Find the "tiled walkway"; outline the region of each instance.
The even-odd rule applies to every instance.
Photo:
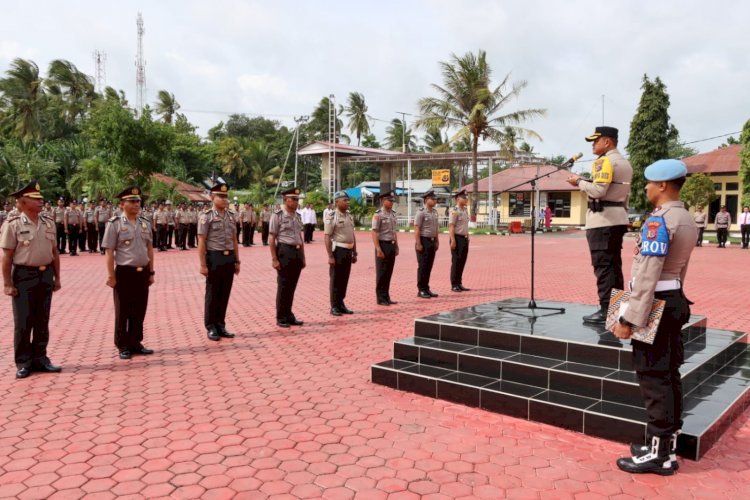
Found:
[[[277,329],[274,318],[275,278],[267,247],[242,248],[243,271],[236,280],[228,315],[228,328],[239,335],[235,339],[209,343],[202,328],[203,286],[195,251],[157,254],[157,282],[151,290],[145,344],[158,352],[152,356],[119,361],[112,341],[113,312],[111,290],[104,286],[106,275],[101,255],[63,256],[63,288],[53,299],[50,357],[65,368],[61,375],[35,374],[21,382],[13,379],[12,320],[9,297],[0,298],[0,497],[39,498],[267,498],[514,498],[747,498],[750,487],[750,424],[747,411],[700,462],[683,461],[679,474],[672,477],[632,476],[619,472],[613,464],[625,446],[546,426],[396,391],[369,383],[369,364],[390,358],[393,340],[411,335],[414,317],[481,302],[529,294],[529,237],[473,237],[464,284],[474,290],[461,295],[449,291],[450,255],[445,237],[434,268],[433,289],[441,297],[425,301],[416,297],[416,265],[412,236],[404,233],[391,296],[400,304],[389,307],[375,305],[372,247],[369,233],[358,233],[361,260],[353,269],[347,304],[357,314],[338,318],[328,315],[328,273],[321,233],[316,234],[298,290],[294,311],[306,325],[289,330]],[[707,315],[712,328],[750,330],[747,284],[750,277],[750,251],[704,247],[695,250],[685,291],[695,303],[694,313]],[[537,298],[594,303],[595,286],[582,234],[555,234],[537,237]],[[633,240],[627,240],[623,254],[632,255]]]

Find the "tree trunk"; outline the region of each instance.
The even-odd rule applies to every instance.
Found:
[[[477,212],[479,196],[478,187],[478,170],[477,161],[478,141],[478,137],[475,135],[472,139],[472,187],[473,195],[471,199],[471,207],[470,220],[475,223],[477,219]]]

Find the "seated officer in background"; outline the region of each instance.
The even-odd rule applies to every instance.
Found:
[[[198,251],[200,263],[200,274],[206,277],[205,305],[204,320],[208,338],[213,341],[219,341],[221,337],[232,338],[236,335],[226,330],[225,321],[226,312],[235,274],[239,274],[240,270],[236,224],[239,215],[229,209],[228,192],[229,186],[224,183],[219,183],[211,188],[212,207],[204,211],[199,217],[198,230]]]
[[[112,217],[107,224],[102,244],[106,254],[106,268],[108,272],[107,286],[113,288],[115,315],[115,327],[114,342],[119,354],[120,359],[130,359],[133,354],[149,355],[154,351],[143,346],[143,325],[148,304],[149,288],[154,282],[154,260],[151,225],[146,217],[139,215],[142,200],[140,188],[133,185],[116,196],[121,200],[122,215]]]
[[[54,219],[40,215],[43,205],[43,197],[38,183],[34,180],[22,189],[12,194],[17,200],[18,214],[10,216],[3,225],[0,235],[0,247],[4,252],[2,266],[5,295],[11,296],[14,321],[14,352],[17,369],[16,378],[27,378],[33,370],[47,372],[61,372],[61,367],[53,365],[47,356],[47,347],[49,339],[49,321],[52,293],[61,289],[59,255],[57,247],[56,225]]]
[[[591,181],[572,174],[566,181],[588,195],[588,206],[585,229],[598,290],[599,309],[593,313],[583,317],[584,323],[604,325],[612,288],[622,289],[624,285],[621,254],[623,238],[628,226],[627,206],[633,172],[630,164],[617,149],[618,139],[618,129],[604,126],[596,128],[593,134],[584,139],[592,144],[592,151],[599,157],[592,163]]]
[[[324,220],[325,245],[328,256],[330,284],[329,288],[330,294],[331,314],[335,316],[354,313],[344,304],[352,265],[357,262],[357,252],[353,218],[349,211],[349,195],[344,191],[340,191],[335,194],[335,209]]]
[[[653,344],[632,340],[633,363],[647,412],[647,442],[645,446],[631,445],[632,457],[618,459],[617,464],[622,471],[634,473],[655,473],[661,475],[671,475],[679,468],[676,459],[677,438],[681,431],[683,406],[681,378],[679,368],[684,361],[684,352],[681,329],[690,316],[690,303],[682,291],[688,265],[698,232],[693,218],[678,198],[688,172],[684,163],[678,160],[660,160],[646,168],[644,174],[647,183],[645,189],[647,198],[656,208],[645,222],[638,241],[631,276],[631,297],[613,332],[619,339],[631,338],[633,325],[646,326],[654,298],[667,301]]]
[[[298,207],[300,190],[295,187],[281,193],[283,200],[282,208],[271,216],[269,224],[269,237],[272,266],[277,272],[276,316],[277,326],[284,328],[303,325],[303,321],[297,319],[292,311],[295,292],[301,271],[306,265],[303,236],[302,237],[303,225],[296,211]]]

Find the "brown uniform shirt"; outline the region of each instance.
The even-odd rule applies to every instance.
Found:
[[[197,234],[206,237],[206,249],[209,251],[217,251],[234,250],[234,235],[236,235],[236,226],[237,214],[233,211],[226,209],[223,217],[214,209],[202,212],[198,223]]]
[[[631,274],[632,278],[632,293],[626,310],[623,315],[624,319],[633,324],[643,327],[647,322],[654,296],[656,286],[658,281],[679,279],[684,285],[689,260],[694,247],[698,232],[692,217],[681,201],[673,201],[663,205],[651,214],[663,217],[669,234],[669,248],[666,256],[644,256],[641,252],[641,238],[639,234]]]
[[[292,245],[303,245],[303,240],[301,233],[303,229],[303,225],[299,216],[295,211],[291,215],[285,210],[279,210],[271,217],[269,227],[269,234],[274,235],[278,243]]]
[[[145,267],[149,264],[148,249],[152,242],[152,232],[150,223],[143,217],[138,217],[135,222],[129,221],[126,215],[111,218],[107,224],[102,242],[102,248],[114,250],[115,265],[124,266]]]
[[[438,236],[438,213],[436,209],[428,210],[425,208],[421,208],[417,213],[415,220],[415,226],[420,227],[420,236],[422,237],[433,238]]]
[[[94,224],[95,220],[95,209],[93,208],[87,208],[84,212],[84,217],[87,224]]]
[[[198,220],[198,212],[194,209],[189,209],[187,213],[187,219],[189,224],[197,224]]]
[[[8,216],[7,212],[4,210],[0,210],[0,230],[4,224],[4,223]]]
[[[628,224],[627,207],[633,173],[630,163],[621,155],[617,149],[612,149],[593,162],[592,169],[592,181],[582,179],[579,183],[578,188],[587,194],[590,199],[598,199],[602,201],[621,202],[625,205],[621,207],[614,206],[605,207],[599,212],[587,211],[585,228],[590,230],[594,228]]]
[[[449,220],[449,224],[455,224],[454,230],[454,234],[468,237],[469,219],[468,210],[465,208],[454,207],[450,213]]]
[[[350,212],[343,213],[338,210],[334,210],[324,221],[324,233],[330,237],[331,241],[335,243],[352,244],[355,242],[354,229],[354,223]]]
[[[272,215],[270,211],[271,210],[265,211],[266,210],[262,211],[261,212],[261,221],[265,223],[268,222],[270,222],[271,216]]]
[[[730,227],[732,222],[731,223],[732,218],[730,213],[728,212],[718,212],[715,217],[715,226],[718,230],[718,228],[723,228],[725,229]]]
[[[154,222],[158,225],[166,225],[168,221],[168,212],[165,210],[157,210],[154,214]]]
[[[697,228],[706,227],[706,213],[702,211],[700,212],[695,212],[694,215],[694,223],[695,221]]]
[[[56,207],[53,209],[54,217],[54,222],[57,224],[62,224],[64,223],[65,207]]]
[[[50,265],[54,259],[54,248],[56,248],[56,227],[53,220],[40,215],[36,225],[24,214],[15,217],[9,218],[3,226],[0,232],[0,248],[14,250],[13,265],[38,266]]]
[[[106,223],[112,216],[112,210],[107,207],[98,206],[95,210],[95,215],[97,223]]]
[[[396,240],[395,234],[397,226],[397,217],[394,211],[381,208],[375,212],[372,218],[371,229],[378,233],[378,240],[392,242]]]
[[[78,225],[82,224],[83,220],[83,215],[82,211],[78,208],[69,208],[65,212],[65,219],[68,225]]]

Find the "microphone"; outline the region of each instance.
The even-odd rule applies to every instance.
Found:
[[[569,159],[558,168],[564,169],[563,168],[567,169],[573,166],[573,164],[583,156],[583,154],[579,152],[579,153],[575,154]]]

